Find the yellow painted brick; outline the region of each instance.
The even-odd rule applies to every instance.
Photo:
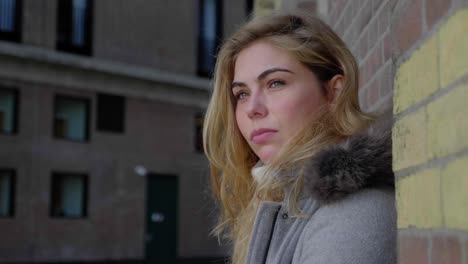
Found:
[[[404,228],[412,226],[420,228],[429,228],[442,226],[442,218],[440,198],[440,168],[434,168],[418,172],[418,173],[408,176],[396,182],[396,195],[397,219],[398,228]]]
[[[282,0],[275,0],[275,10],[280,10],[282,2]]]
[[[442,186],[443,196],[442,196],[445,224],[449,228],[468,230],[468,157],[463,157],[448,164],[442,171]]]
[[[426,136],[427,130],[425,113],[425,109],[422,108],[399,120],[394,124],[392,132],[393,156],[393,166],[394,172],[404,168],[420,164],[428,160],[426,148],[427,137]]]
[[[281,3],[281,1],[279,0],[257,0],[256,2],[255,0],[255,5],[254,9],[255,15],[256,17],[261,16],[263,16],[271,14],[274,10],[278,10]]]
[[[468,73],[468,36],[467,32],[468,18],[468,9],[462,9],[449,18],[447,22],[440,28],[440,70],[441,86],[443,87]]]
[[[468,138],[467,134],[468,130],[468,109],[467,105],[468,99],[468,84],[465,83],[427,105],[426,109],[428,117],[428,144],[427,148],[429,157],[431,158],[444,156],[451,153],[456,152],[464,148],[468,147]]]
[[[394,112],[398,113],[415,103],[425,98],[438,90],[439,86],[437,61],[438,43],[437,32],[417,50],[413,53],[409,59],[401,65],[397,70],[395,78],[394,97]]]

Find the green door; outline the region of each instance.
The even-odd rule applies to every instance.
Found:
[[[162,175],[148,173],[147,178],[146,220],[146,234],[145,239],[146,263],[159,264],[171,264],[176,263],[177,251],[177,227],[178,221],[177,217],[178,207],[178,183],[177,176],[171,175]]]

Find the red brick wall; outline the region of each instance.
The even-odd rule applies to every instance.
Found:
[[[307,2],[315,2],[328,5],[327,13],[321,14],[324,20],[342,37],[357,59],[360,69],[360,98],[363,108],[370,111],[391,112],[392,106],[393,78],[396,64],[402,60],[413,51],[419,41],[436,27],[438,22],[452,9],[460,8],[462,0],[343,0],[325,1],[317,0]]]
[[[390,26],[396,1],[365,0],[355,1],[336,0],[328,2],[328,15],[322,14],[323,17],[344,40],[356,58],[360,69],[360,101],[361,105],[366,111],[391,112],[392,100],[393,73],[391,36],[393,33]]]

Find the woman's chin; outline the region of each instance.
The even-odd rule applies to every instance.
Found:
[[[271,161],[274,156],[276,152],[274,148],[274,147],[273,147],[268,146],[264,147],[257,152],[257,155],[261,161],[265,164],[267,164]]]

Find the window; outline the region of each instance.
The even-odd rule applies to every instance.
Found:
[[[195,150],[198,152],[202,153],[204,152],[203,147],[203,123],[204,119],[202,113],[201,115],[200,113],[195,116]]]
[[[125,122],[125,98],[121,96],[112,95],[106,94],[97,94],[97,129],[101,131],[122,133],[124,132]]]
[[[16,90],[8,88],[0,88],[0,133],[5,134],[13,134],[17,132],[17,120],[18,98],[18,94]]]
[[[54,113],[54,122],[53,129],[55,137],[75,141],[89,141],[89,99],[61,96],[55,96]]]
[[[87,203],[88,181],[87,175],[74,173],[52,173],[51,192],[51,201],[50,214],[52,217],[63,218],[82,218],[87,216]]]
[[[0,39],[5,40],[20,42],[21,40],[21,18],[22,0],[0,0]]]
[[[11,169],[0,169],[0,217],[10,217],[14,216],[14,212],[15,186],[15,171]]]
[[[199,0],[199,18],[198,41],[198,75],[206,77],[210,77],[212,74],[214,69],[216,52],[222,38],[222,0]]]
[[[57,38],[57,42],[56,46],[57,50],[85,55],[91,55],[92,43],[92,28],[93,6],[93,1],[89,0],[59,0],[58,5]]]

